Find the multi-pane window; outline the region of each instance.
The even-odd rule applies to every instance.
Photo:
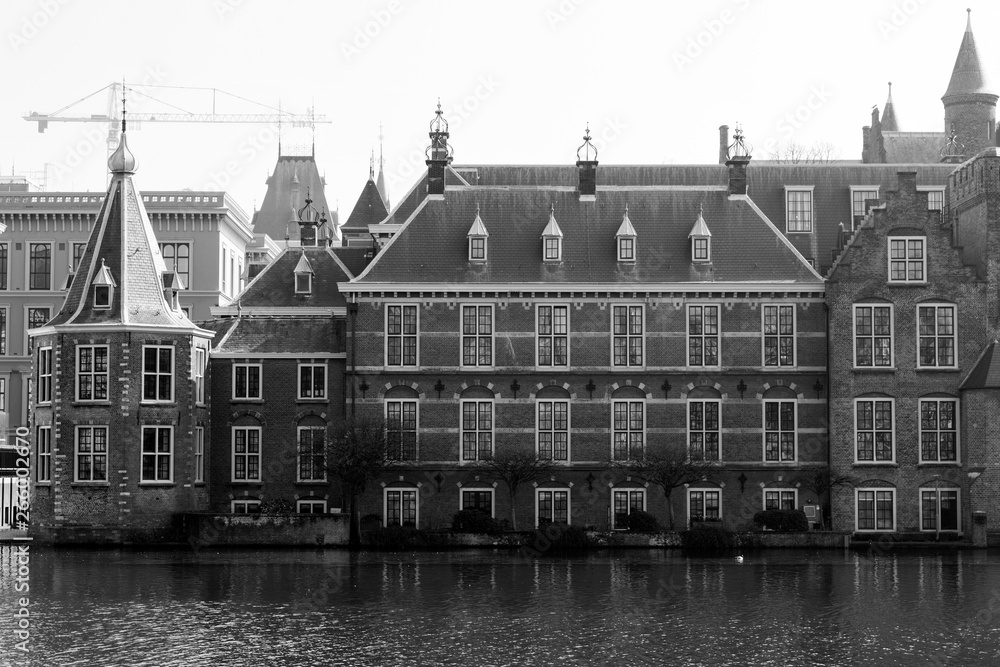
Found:
[[[302,514],[326,514],[327,502],[324,500],[298,500],[296,504],[296,512]]]
[[[72,273],[76,274],[80,271],[80,266],[86,247],[86,243],[73,243],[72,248],[73,255],[72,260]]]
[[[462,306],[462,366],[493,366],[493,307],[488,305],[480,306]]]
[[[956,363],[955,351],[956,347],[956,308],[952,305],[919,305],[917,309],[918,321],[918,367],[954,367]]]
[[[721,400],[690,400],[688,404],[689,444],[689,455],[692,460],[720,461],[720,420]]]
[[[385,489],[385,526],[401,526],[416,527],[418,519],[417,508],[417,491],[413,489]]]
[[[856,461],[861,462],[894,462],[894,407],[892,399],[857,399],[855,403],[856,413],[855,417],[856,445]]]
[[[879,193],[877,189],[851,188],[852,206],[852,216],[855,230],[867,213],[865,204],[867,200],[873,200],[878,201],[879,197]]]
[[[193,351],[192,364],[193,362],[192,374],[194,382],[194,387],[195,403],[200,404],[205,403],[205,372],[207,364],[207,351],[205,348],[197,347]]]
[[[539,305],[537,309],[537,366],[568,366],[568,328],[569,306]]]
[[[47,290],[51,289],[51,275],[52,243],[29,243],[29,290]]]
[[[643,366],[644,341],[643,334],[643,305],[615,305],[613,309],[613,366]]]
[[[461,494],[461,510],[473,510],[481,512],[492,517],[494,512],[493,494],[493,490],[489,489],[462,489]]]
[[[694,261],[706,262],[710,260],[710,238],[700,236],[692,238],[692,257]]]
[[[927,210],[937,210],[939,211],[943,209],[944,201],[944,190],[927,190]]]
[[[173,272],[181,279],[183,285],[186,289],[190,288],[189,276],[190,274],[190,245],[187,243],[160,243],[161,254],[166,266],[166,270]]]
[[[194,429],[194,482],[199,483],[204,481],[205,460],[204,447],[204,427],[199,426]]]
[[[539,460],[564,461],[569,461],[569,402],[564,400],[539,400],[537,406],[537,451]]]
[[[889,245],[889,282],[925,282],[926,272],[925,237],[890,237],[888,241]]]
[[[108,377],[109,373],[108,356],[108,346],[100,345],[96,346],[78,346],[77,351],[77,401],[89,401],[108,400]]]
[[[856,531],[895,531],[895,489],[857,489],[856,494],[857,509],[856,522]]]
[[[688,366],[719,367],[719,305],[690,305],[688,309]]]
[[[569,524],[569,513],[570,491],[564,490],[536,489],[537,525],[543,525],[551,523]]]
[[[29,307],[27,310],[27,327],[30,329],[44,326],[50,320],[50,308],[46,307]]]
[[[75,481],[80,482],[108,482],[108,426],[80,426],[76,428]]]
[[[325,466],[325,428],[321,426],[298,427],[298,481],[322,481],[326,479]]]
[[[241,482],[256,481],[261,481],[261,427],[235,427],[233,431],[233,457],[232,480]]]
[[[644,410],[644,402],[640,400],[619,400],[613,402],[613,460],[619,461],[632,460],[641,460],[644,455],[644,433],[645,429]]]
[[[172,482],[172,460],[173,428],[169,426],[143,426],[142,433],[141,482]]]
[[[960,530],[959,490],[955,489],[944,489],[922,488],[920,494],[921,531],[949,531],[954,532]]]
[[[721,517],[721,491],[717,490],[701,489],[689,489],[688,493],[689,509],[689,521],[719,520]]]
[[[813,189],[786,189],[786,232],[811,232],[813,227],[812,223],[813,215]]]
[[[479,236],[469,237],[469,259],[473,261],[484,261],[486,258],[486,237]]]
[[[956,462],[958,458],[958,401],[954,399],[921,399],[919,404],[920,410],[920,433],[921,451],[920,458],[921,462]]]
[[[52,347],[45,347],[38,350],[38,358],[37,403],[42,404],[52,402]]]
[[[547,261],[558,261],[561,257],[561,239],[557,237],[544,237],[544,259]]]
[[[635,237],[629,236],[618,237],[618,261],[635,261]]]
[[[417,307],[409,305],[393,305],[386,308],[386,366],[417,366],[417,336],[418,324]]]
[[[298,366],[299,372],[299,392],[298,397],[301,399],[322,399],[326,398],[326,364],[301,364]]]
[[[39,426],[36,431],[37,435],[36,452],[36,481],[40,483],[51,482],[52,467],[51,463],[52,459],[52,449],[51,426]]]
[[[641,511],[645,511],[645,490],[639,489],[617,489],[612,491],[613,517],[613,529],[628,529],[628,517],[632,512]]]
[[[764,461],[769,462],[792,462],[796,460],[796,401],[772,401],[764,401]]]
[[[796,509],[797,503],[797,491],[794,489],[764,489],[764,510],[792,510]]]
[[[467,400],[461,402],[462,416],[462,461],[490,460],[493,453],[493,401],[487,400]]]
[[[174,348],[170,346],[143,346],[143,401],[169,402],[173,400],[173,356]]]
[[[854,305],[854,314],[855,367],[891,367],[893,363],[893,310],[891,305]]]
[[[260,513],[260,508],[261,502],[258,500],[233,500],[231,503],[231,511],[235,514],[255,514]]]
[[[0,290],[8,290],[8,243],[0,243]]]
[[[764,366],[795,366],[795,307],[791,305],[766,305],[762,307],[763,351],[763,358]]]
[[[7,307],[0,307],[0,355],[7,355]]]
[[[233,363],[233,399],[258,400],[262,398],[262,389],[261,380],[262,368],[260,364]]]
[[[388,454],[391,460],[414,461],[417,457],[417,400],[387,400],[385,404]]]

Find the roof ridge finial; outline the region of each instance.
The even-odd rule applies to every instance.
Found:
[[[892,101],[892,83],[890,80],[888,83],[888,95],[887,104],[891,103]]]
[[[967,8],[967,25],[966,32],[970,32],[972,31],[971,26],[971,8]]]
[[[583,138],[584,143],[577,149],[577,159],[580,161],[596,161],[598,154],[597,148],[591,142],[592,138],[589,129],[589,120],[586,124],[585,131]],[[593,151],[593,158],[590,157],[590,152]],[[581,151],[583,151],[583,155],[581,158]]]
[[[126,90],[125,79],[123,76],[122,87],[122,118],[121,131],[124,133],[126,130]]]
[[[374,149],[372,146],[371,150],[370,159],[369,180],[374,180]]]

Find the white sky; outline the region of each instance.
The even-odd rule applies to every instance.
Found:
[[[0,174],[36,172],[50,164],[48,189],[103,191],[105,184],[105,125],[97,123],[52,123],[43,135],[20,117],[30,111],[51,113],[124,77],[128,83],[217,88],[271,106],[303,114],[311,104],[334,123],[316,126],[316,159],[328,178],[327,199],[347,216],[366,180],[370,150],[378,148],[379,122],[384,126],[384,152],[391,200],[399,200],[422,168],[428,126],[439,96],[450,123],[456,163],[572,163],[586,122],[599,142],[601,163],[711,163],[717,161],[718,125],[741,123],[759,160],[777,143],[832,143],[839,159],[859,159],[862,126],[869,123],[871,106],[884,104],[890,79],[900,130],[944,131],[942,102],[970,8],[980,56],[992,81],[1000,81],[1000,50],[987,28],[1000,22],[1000,4],[992,0],[838,0],[706,0],[701,2],[597,0],[379,0],[368,2],[292,0],[4,0],[0,13],[5,89],[0,99]],[[277,129],[268,125],[146,123],[129,129],[130,145],[140,160],[138,180],[141,189],[226,189],[249,211],[261,199],[277,154]],[[212,107],[211,92],[142,89],[187,112],[209,112]],[[76,116],[107,113],[107,94],[97,95],[69,110]],[[216,111],[264,113],[266,109],[220,94]],[[173,111],[133,93],[128,106],[137,112]],[[309,144],[309,131],[283,132],[284,146]]]

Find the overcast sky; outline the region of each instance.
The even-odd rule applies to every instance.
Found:
[[[263,104],[259,106],[218,92],[214,109],[220,113],[269,113],[275,107],[304,114],[310,106],[333,122],[315,127],[316,158],[327,179],[327,199],[347,216],[367,178],[370,149],[378,150],[379,124],[383,126],[386,171],[392,202],[398,200],[422,169],[427,130],[438,96],[450,122],[456,163],[573,163],[585,124],[589,122],[604,163],[712,163],[717,159],[719,125],[741,123],[758,160],[781,144],[829,142],[840,159],[860,159],[862,125],[868,124],[872,105],[883,106],[890,80],[901,131],[944,131],[942,102],[970,8],[982,63],[993,80],[1000,81],[1000,47],[990,42],[988,26],[1000,24],[1000,3],[984,0],[839,0],[833,3],[796,0],[615,1],[603,0],[504,0],[500,1],[378,0],[371,2],[236,0],[4,0],[0,17],[5,83],[0,102],[0,173],[41,172],[48,163],[48,189],[101,191],[105,188],[106,128],[102,123],[51,123],[44,134],[20,117],[30,111],[52,113],[124,77],[127,84],[214,88]],[[137,180],[141,189],[226,189],[248,210],[261,201],[278,149],[277,126],[265,124],[188,124],[148,122],[130,129],[130,145],[141,161]],[[162,102],[131,93],[129,107],[141,112],[212,112],[211,91],[139,88]],[[107,113],[108,96],[101,92],[63,112],[80,116]],[[285,127],[281,137],[287,152],[309,146],[310,132]]]

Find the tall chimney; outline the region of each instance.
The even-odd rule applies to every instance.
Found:
[[[443,195],[445,190],[445,171],[447,166],[452,160],[451,148],[448,143],[449,134],[448,123],[444,118],[439,100],[435,114],[435,118],[431,121],[429,136],[432,142],[426,151],[428,171],[428,195]]]
[[[750,150],[745,142],[741,128],[737,123],[733,142],[727,149],[726,154],[727,158],[725,162],[729,170],[729,183],[728,194],[733,195],[747,195],[747,167],[751,159]]]
[[[724,124],[719,127],[719,164],[726,164],[728,157],[729,135],[729,126]]]
[[[576,165],[578,169],[579,185],[579,193],[581,200],[585,198],[592,199],[596,197],[596,173],[598,164],[597,157],[597,149],[592,145],[588,124],[583,138],[584,142],[577,150],[577,160]]]

